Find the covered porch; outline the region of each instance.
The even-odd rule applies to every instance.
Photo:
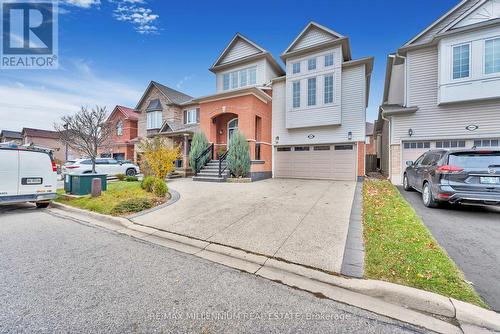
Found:
[[[182,124],[167,121],[160,130],[159,135],[171,139],[173,147],[180,147],[181,151],[181,157],[175,161],[175,171],[172,176],[188,177],[194,174],[189,163],[189,154],[193,135],[200,130],[198,124]]]

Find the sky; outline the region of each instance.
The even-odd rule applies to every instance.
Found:
[[[382,97],[387,54],[393,52],[459,2],[454,0],[312,0],[297,2],[280,0],[252,1],[218,0],[185,0],[181,1],[159,0],[59,0],[59,70],[0,70],[0,129],[19,131],[24,127],[51,129],[61,116],[74,113],[82,106],[106,106],[109,111],[117,104],[134,108],[150,81],[154,80],[192,96],[201,96],[215,93],[215,75],[207,70],[238,31],[272,53],[283,67],[279,56],[310,21],[315,21],[350,38],[353,58],[375,56],[375,64],[372,76],[367,120],[375,120]]]

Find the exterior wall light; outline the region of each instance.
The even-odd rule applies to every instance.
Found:
[[[279,140],[279,136],[276,136],[275,139],[275,143],[278,144]]]
[[[411,137],[413,134],[413,129],[410,128],[408,131],[408,135]]]
[[[349,141],[352,140],[352,133],[350,130],[348,133],[348,139]]]
[[[220,129],[219,131],[219,135],[222,135],[223,133],[223,129]]]

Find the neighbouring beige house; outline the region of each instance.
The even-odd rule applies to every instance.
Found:
[[[500,0],[463,0],[396,51],[388,56],[383,100],[375,127],[377,135],[380,139],[377,152],[381,159],[381,168],[394,184],[400,184],[407,161],[414,161],[425,152],[434,148],[443,148],[500,147]]]
[[[76,154],[75,155],[67,145],[63,144],[57,131],[29,128],[23,128],[21,132],[22,136],[22,145],[33,145],[44,148],[49,149],[53,151],[53,155],[56,160],[60,162],[66,162],[66,156],[68,160],[79,158],[81,157]]]
[[[140,161],[140,147],[139,143],[142,138],[149,138],[159,135],[169,139],[172,145],[180,146],[181,150],[182,158],[176,162],[176,168],[178,172],[187,173],[189,169],[188,162],[188,158],[192,136],[195,132],[199,131],[199,105],[193,102],[193,98],[190,96],[154,81],[151,81],[145,91],[138,103],[135,109],[138,114],[138,135],[135,141],[135,149],[136,161]]]

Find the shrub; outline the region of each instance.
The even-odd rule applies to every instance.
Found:
[[[149,192],[152,192],[153,190],[153,183],[155,179],[153,176],[145,176],[141,183],[141,188]]]
[[[151,170],[154,176],[163,180],[166,178],[169,173],[175,170],[175,161],[180,157],[180,146],[172,147],[172,145],[168,139],[157,136],[156,137],[143,139],[139,144],[139,148],[142,152],[141,157],[147,164]]]
[[[126,176],[125,181],[130,182],[138,181],[138,177],[136,176]]]
[[[125,179],[126,175],[121,173],[120,174],[116,174],[116,178],[121,181],[123,181]]]
[[[246,138],[240,131],[236,130],[233,135],[229,144],[230,149],[227,158],[227,165],[232,174],[236,177],[245,177],[249,174],[250,168],[250,154],[249,145]]]
[[[164,180],[157,178],[155,178],[153,184],[153,193],[158,197],[163,197],[167,194],[168,190],[168,188]]]
[[[133,198],[126,200],[119,203],[111,210],[111,214],[116,215],[122,215],[128,213],[133,213],[142,211],[153,207],[153,204],[151,200],[144,198]]]
[[[192,143],[191,141],[191,147],[189,155],[189,162],[190,166],[194,172],[195,160],[209,145],[208,141],[203,132],[198,132],[193,135]],[[198,172],[210,157],[211,156],[207,155],[199,161],[197,167]]]

